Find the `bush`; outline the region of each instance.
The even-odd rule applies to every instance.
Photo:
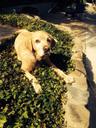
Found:
[[[3,61],[0,61],[0,127],[13,128],[60,128],[64,125],[64,114],[65,112],[63,108],[62,110],[62,104],[61,100],[65,101],[65,104],[67,99],[62,97],[65,97],[66,91],[66,87],[65,82],[55,75],[55,73],[48,67],[46,63],[42,62],[40,62],[40,66],[38,67],[34,70],[34,74],[37,78],[42,87],[43,91],[43,93],[38,95],[35,93],[33,88],[31,84],[28,80],[24,75],[24,73],[20,70],[21,62],[17,60],[17,57],[15,52],[13,46],[14,39],[10,40],[9,40],[2,42],[1,41],[0,50],[0,59]],[[44,30],[48,32],[53,35],[53,37],[57,39],[58,40],[56,45],[52,50],[50,57],[53,62],[59,67],[67,72],[68,71],[73,69],[72,63],[70,58],[71,58],[72,41],[72,37],[67,33],[59,30],[55,28],[52,24],[39,20],[30,20],[24,16],[15,14],[13,15],[1,15],[0,18],[0,22],[4,24],[9,24],[13,26],[24,28],[25,28],[31,31],[38,30]],[[59,60],[59,64],[56,63],[57,60]],[[7,44],[6,46],[3,44]]]

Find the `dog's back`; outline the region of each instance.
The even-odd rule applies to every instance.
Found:
[[[19,54],[21,54],[19,53],[25,50],[28,49],[31,51],[32,51],[31,36],[31,32],[30,32],[26,30],[20,30],[16,32],[20,34],[16,37],[14,45],[15,49],[18,55]]]

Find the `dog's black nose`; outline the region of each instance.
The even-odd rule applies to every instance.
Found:
[[[48,47],[44,47],[44,52],[48,52],[50,49]]]

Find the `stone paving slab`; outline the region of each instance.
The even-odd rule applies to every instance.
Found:
[[[19,29],[17,29],[17,28],[9,26],[10,25],[4,25],[0,24],[0,40],[12,37],[14,32]]]
[[[69,102],[66,110],[66,114],[65,118],[69,121],[71,122],[67,122],[67,128],[88,128],[89,124],[88,122],[89,120],[89,114],[86,108],[82,105],[76,105],[71,103],[71,105]]]
[[[74,36],[74,44],[75,42],[73,49],[73,56],[72,58],[75,64],[75,71],[73,71],[70,75],[74,77],[75,81],[72,85],[73,86],[68,87],[68,99],[66,112],[67,126],[69,128],[88,128],[89,126],[90,113],[88,109],[84,106],[87,105],[89,96],[87,81],[86,77],[86,75],[87,77],[86,72],[83,61],[83,49],[84,49],[81,41]]]

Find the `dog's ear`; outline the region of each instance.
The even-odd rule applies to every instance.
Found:
[[[57,41],[56,39],[52,38],[51,45],[53,47],[54,47]]]

